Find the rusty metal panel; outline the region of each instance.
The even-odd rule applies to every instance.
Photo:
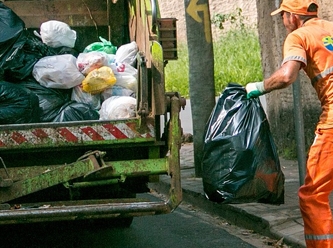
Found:
[[[128,11],[128,5],[127,0],[119,0],[115,3],[110,3],[109,10],[109,17],[110,39],[114,45],[118,46],[118,47],[122,45],[130,42],[129,32],[128,21],[129,16]]]
[[[163,53],[165,61],[166,60],[176,60],[178,59],[177,48],[177,30],[176,25],[177,19],[175,18],[161,18],[157,20],[158,24],[159,38],[158,38],[163,48]]]
[[[105,162],[105,166],[99,169],[85,175],[84,180],[100,180],[113,178],[118,177],[131,177],[136,176],[151,175],[164,174],[168,172],[168,164],[165,158],[159,159],[137,160],[119,161]]]
[[[42,23],[49,20],[56,20],[65,22],[71,27],[94,26],[108,26],[107,0],[91,0],[87,1],[77,0],[50,0],[28,1],[20,0],[18,1],[4,1],[4,4],[12,9],[25,23],[27,28],[39,28]]]
[[[25,180],[15,182],[11,187],[0,188],[0,202],[3,203],[17,198],[26,195],[33,193],[52,186],[69,181],[70,180],[82,176],[95,169],[93,162],[89,159],[84,160],[76,162],[72,164],[60,166],[52,170],[47,171],[34,177],[25,179]]]
[[[152,70],[153,100],[155,108],[154,107],[155,114],[160,115],[161,115],[165,114],[166,110],[165,91],[165,83],[164,66],[163,49],[161,45],[157,42],[153,40],[151,48],[152,60]]]
[[[130,34],[131,40],[135,40],[138,46],[140,51],[144,54],[147,60],[147,67],[151,69],[150,45],[152,40],[157,40],[157,35],[153,31],[152,17],[151,0],[130,0],[130,16],[129,20]]]

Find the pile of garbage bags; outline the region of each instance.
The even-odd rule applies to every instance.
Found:
[[[136,117],[137,70],[135,66],[138,49],[137,44],[133,42],[117,47],[102,37],[99,37],[100,41],[90,44],[81,52],[74,49],[76,38],[76,32],[65,23],[54,20],[44,22],[40,27],[39,33],[35,30],[33,34],[26,29],[24,21],[0,1],[0,26],[1,30],[0,39],[0,124],[15,124],[45,122],[57,122],[91,120],[104,120]]]

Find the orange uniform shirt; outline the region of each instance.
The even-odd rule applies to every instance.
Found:
[[[303,66],[302,67],[310,79],[312,84],[316,91],[322,107],[322,113],[319,120],[318,128],[333,128],[333,22],[331,22],[317,18],[313,18],[305,22],[303,26],[289,34],[285,40],[283,54],[284,52],[284,58],[283,63],[292,60],[296,60],[302,62]]]

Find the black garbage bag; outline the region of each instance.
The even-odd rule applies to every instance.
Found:
[[[11,82],[15,83],[21,81],[27,77],[31,76],[34,65],[36,64],[38,60],[46,56],[56,55],[56,51],[52,48],[43,43],[40,39],[36,37],[27,30],[23,30],[18,38],[7,53],[7,56],[2,57],[0,63],[4,71],[4,79]]]
[[[71,54],[75,57],[78,57],[79,53],[75,48],[71,48],[63,46],[62,47],[54,48],[53,49],[57,55],[67,54]]]
[[[71,101],[67,103],[59,110],[58,114],[53,121],[54,122],[62,122],[75,121],[94,120],[98,120],[99,118],[99,113],[95,110],[89,105],[84,103],[79,103],[75,101]]]
[[[25,25],[22,19],[8,7],[2,2],[0,2],[0,20],[1,36],[0,42],[6,41],[11,39],[17,36],[25,27]]]
[[[40,85],[32,76],[19,84],[36,94],[39,100],[39,105],[41,109],[40,118],[40,122],[52,122],[57,115],[61,107],[66,103],[71,101],[71,90],[65,89],[57,89],[47,88],[41,85]]]
[[[0,2],[0,27],[1,31],[0,38],[0,66],[3,71],[5,81],[16,82],[23,79],[31,74],[33,66],[39,59],[45,56],[53,55],[57,53],[53,49],[42,43],[43,42],[30,33],[25,27],[25,23],[9,8],[2,2]]]
[[[14,43],[24,29],[25,25],[22,19],[18,17],[15,13],[2,2],[0,2],[0,31],[1,29],[0,38],[0,58],[4,57],[8,51]]]
[[[207,123],[205,131],[202,166],[202,177],[205,195],[209,200],[222,203],[234,203],[261,202],[275,204],[280,204],[284,203],[284,176],[281,170],[279,159],[274,141],[271,134],[269,124],[261,104],[258,98],[252,99],[247,99],[245,88],[237,84],[229,84],[220,96]]]
[[[39,122],[39,118],[40,110],[39,106],[38,97],[24,88],[18,85],[3,81],[0,81],[0,124],[14,124],[35,123]]]

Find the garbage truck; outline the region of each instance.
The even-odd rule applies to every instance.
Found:
[[[80,53],[89,45],[100,41],[100,36],[118,49],[125,44],[136,43],[137,51],[134,66],[137,71],[136,102],[133,116],[114,119],[96,119],[68,121],[50,121],[22,123],[8,123],[0,125],[0,225],[8,224],[86,220],[119,220],[129,227],[134,217],[170,213],[182,202],[180,171],[180,151],[182,131],[180,120],[180,112],[185,106],[185,99],[177,92],[166,92],[164,70],[170,60],[177,60],[176,18],[161,18],[157,0],[93,0],[89,1],[75,0],[35,0],[31,1],[21,0],[5,0],[1,4],[16,14],[23,23],[23,29],[33,35],[39,32],[42,23],[54,20],[65,23],[76,33],[75,50]],[[162,200],[146,197],[144,193],[150,192],[149,184],[158,182],[160,175],[170,176],[170,187],[169,196]],[[8,75],[15,78],[18,74],[12,70]],[[16,48],[16,57],[21,50]],[[3,29],[1,36],[7,34]]]

